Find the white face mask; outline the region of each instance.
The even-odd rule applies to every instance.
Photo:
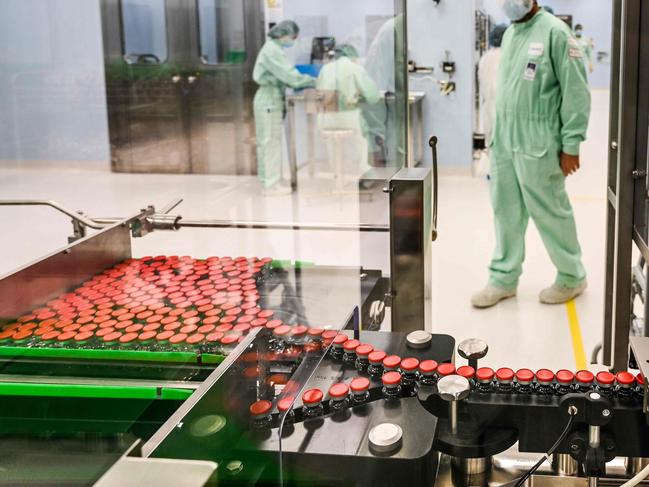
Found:
[[[500,0],[501,7],[504,11],[507,16],[514,22],[519,21],[525,17],[532,9],[534,4],[532,0]]]

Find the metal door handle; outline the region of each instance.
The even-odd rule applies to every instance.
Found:
[[[187,81],[188,79],[189,84],[193,84],[197,79],[197,77],[195,76],[188,76]]]
[[[433,203],[432,226],[432,241],[436,241],[438,237],[438,202],[439,198],[438,193],[438,158],[437,147],[438,139],[436,136],[432,136],[429,141],[429,145],[432,151],[433,169]]]
[[[174,84],[178,84],[181,80],[182,79],[181,76],[177,75],[173,75],[171,79]]]

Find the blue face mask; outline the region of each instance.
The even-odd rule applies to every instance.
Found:
[[[576,36],[576,37],[581,38],[583,36],[583,32],[581,31],[577,31],[575,32]]]
[[[519,21],[525,17],[532,9],[534,4],[532,0],[501,0],[501,4],[504,11],[508,18],[515,22]]]
[[[295,44],[295,41],[293,40],[289,40],[291,41],[285,41],[281,43],[282,47],[286,49],[292,48]]]

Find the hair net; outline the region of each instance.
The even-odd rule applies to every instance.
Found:
[[[276,25],[269,31],[268,36],[274,39],[278,39],[285,36],[297,37],[299,33],[299,29],[298,25],[294,22],[290,20],[284,20]]]
[[[492,29],[489,36],[489,42],[492,47],[501,47],[503,37],[508,26],[504,24],[496,24]]]
[[[339,46],[335,50],[335,55],[336,59],[343,57],[347,57],[353,59],[359,58],[358,50],[353,46],[349,44],[344,44]]]

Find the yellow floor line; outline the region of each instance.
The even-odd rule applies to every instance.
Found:
[[[573,349],[576,363],[577,370],[583,370],[587,368],[587,361],[583,341],[581,329],[577,312],[575,301],[574,300],[567,303],[567,308],[568,318],[572,340]]]

